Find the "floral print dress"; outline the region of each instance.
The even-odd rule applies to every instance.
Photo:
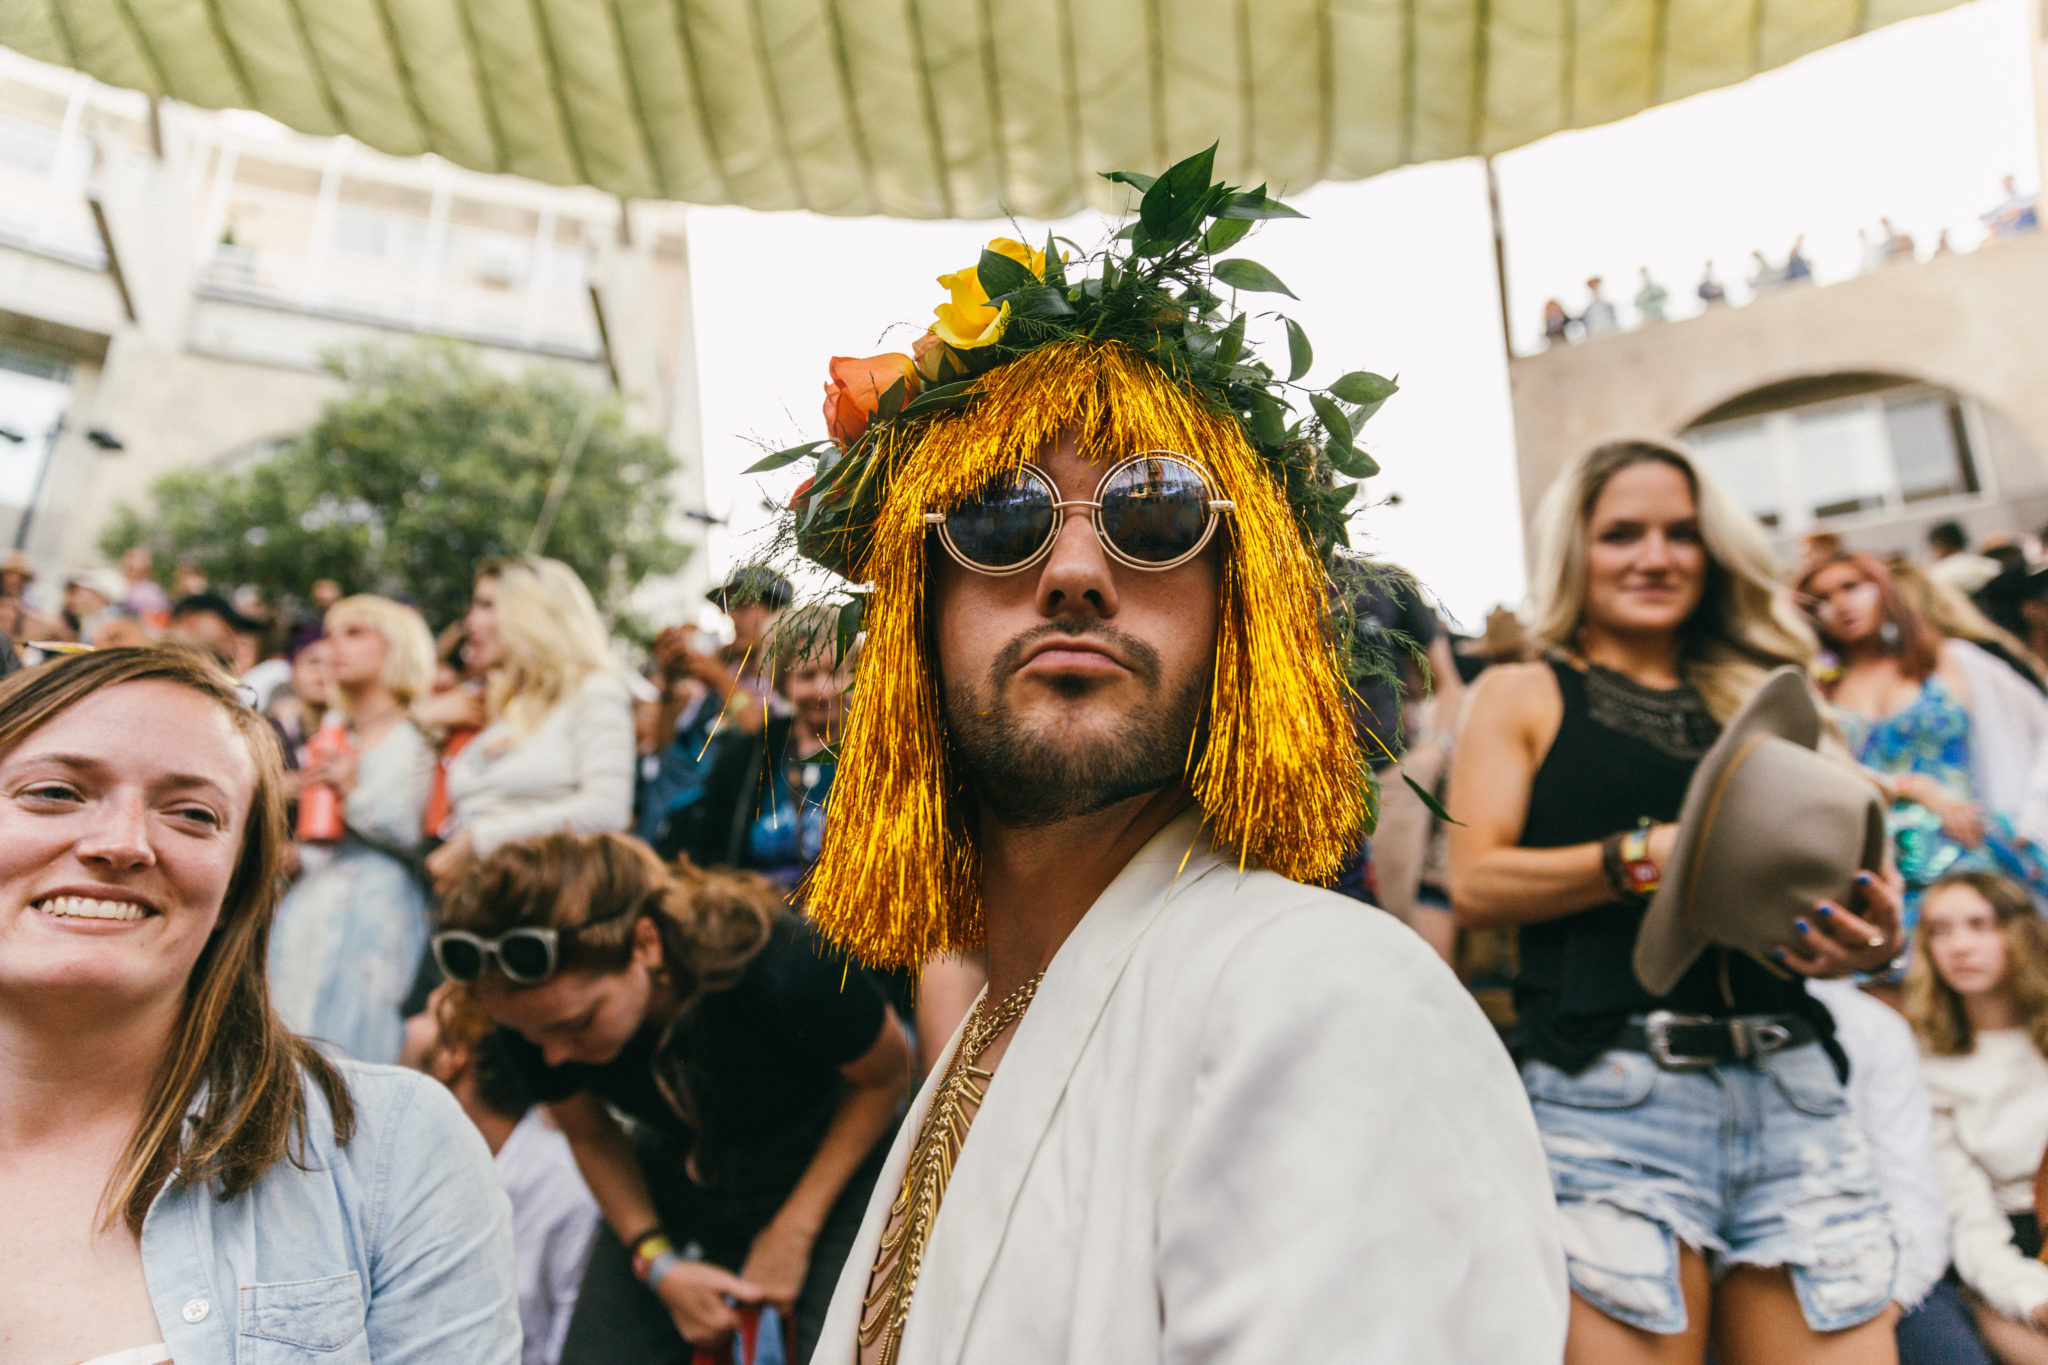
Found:
[[[1964,800],[1976,799],[1971,771],[1972,732],[1969,712],[1941,676],[1929,676],[1913,703],[1879,721],[1841,708],[1835,708],[1853,754],[1866,767],[1890,778],[1914,773],[1933,779]],[[2019,838],[2006,814],[1982,810],[1985,835],[1982,845],[1973,849],[1947,835],[1936,812],[1916,802],[1901,800],[1892,805],[1886,819],[1895,857],[1906,886],[1904,924],[1909,933],[1917,922],[1921,896],[1929,885],[1952,872],[1997,872],[2021,882],[2038,901],[2048,901],[2048,866],[2037,849]]]

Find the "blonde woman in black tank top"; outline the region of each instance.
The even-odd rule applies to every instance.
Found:
[[[1738,955],[1709,952],[1668,997],[1651,997],[1633,977],[1629,957],[1655,871],[1669,858],[1686,782],[1723,722],[1773,666],[1810,663],[1814,643],[1778,582],[1761,529],[1676,448],[1632,442],[1599,447],[1562,475],[1546,500],[1537,626],[1553,657],[1488,670],[1472,695],[1451,784],[1450,891],[1462,923],[1521,926],[1518,1056],[1551,1162],[1574,1290],[1567,1365],[1703,1361],[1710,1344],[1719,1365],[1820,1360],[1865,1365],[1893,1362],[1891,1283],[1897,1252],[1866,1149],[1849,1116],[1828,1013],[1807,995],[1801,978],[1881,968],[1899,949],[1897,896],[1886,884],[1816,911],[1775,972]],[[1736,1045],[1762,1036],[1779,1045],[1761,1055]]]

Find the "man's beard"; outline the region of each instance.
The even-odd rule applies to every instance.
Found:
[[[1040,627],[1017,638],[993,661],[981,689],[956,681],[945,688],[947,723],[965,778],[1000,824],[1013,829],[1039,828],[1103,810],[1121,801],[1153,792],[1182,780],[1209,681],[1204,670],[1191,673],[1171,695],[1162,696],[1158,653],[1142,642],[1109,628],[1062,621]],[[1124,730],[1112,737],[1068,744],[1058,733],[1026,733],[1012,717],[1006,691],[1024,650],[1049,634],[1090,635],[1111,641],[1146,690],[1146,702],[1127,716]],[[1079,697],[1095,684],[1076,678],[1058,678],[1050,684],[1064,696]]]

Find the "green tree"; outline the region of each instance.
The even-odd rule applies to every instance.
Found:
[[[216,584],[254,584],[273,600],[303,600],[313,581],[331,577],[348,591],[410,596],[437,625],[462,614],[479,561],[524,550],[550,501],[550,484],[574,461],[547,529],[544,552],[573,566],[609,611],[643,578],[680,569],[688,549],[670,537],[674,458],[659,439],[627,429],[616,397],[596,394],[561,372],[538,368],[517,376],[502,375],[450,343],[426,343],[403,349],[371,348],[338,353],[327,364],[349,387],[307,431],[256,463],[229,470],[178,470],[155,481],[149,508],[122,507],[99,540],[110,558],[135,544],[147,545],[162,565],[190,556]]]

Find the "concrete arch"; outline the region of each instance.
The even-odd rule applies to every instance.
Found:
[[[2048,449],[2048,386],[2040,357],[2048,354],[2048,233],[2035,235],[1917,264],[1886,267],[1831,285],[1787,288],[1740,307],[1716,309],[1693,319],[1645,327],[1520,359],[1510,366],[1525,517],[1561,468],[1582,451],[1607,440],[1649,432],[1672,438],[1732,401],[1777,386],[1829,375],[1896,375],[1972,398],[2037,451]]]

